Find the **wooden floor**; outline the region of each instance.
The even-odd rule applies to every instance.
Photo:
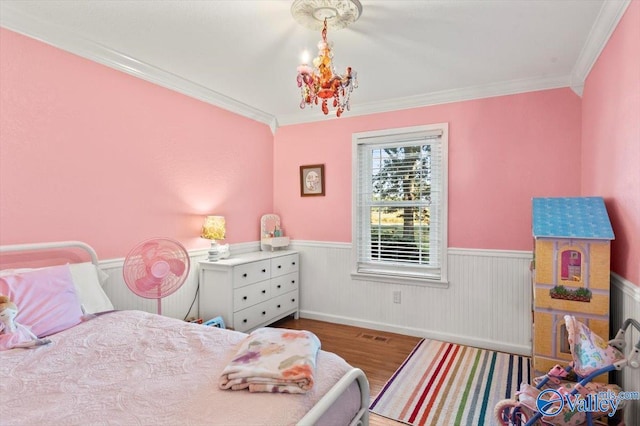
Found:
[[[371,400],[379,393],[387,381],[402,363],[421,339],[417,337],[403,335],[307,319],[301,319],[295,320],[290,316],[272,325],[278,327],[308,330],[317,335],[321,342],[323,350],[333,352],[341,356],[350,364],[363,370],[369,380]],[[370,424],[374,426],[391,425],[397,426],[404,424],[371,414]]]

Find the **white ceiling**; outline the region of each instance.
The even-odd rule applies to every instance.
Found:
[[[339,73],[349,66],[358,72],[359,88],[351,95],[352,109],[343,116],[356,115],[468,99],[560,87],[573,87],[578,94],[588,72],[627,6],[630,0],[361,0],[363,11],[359,20],[346,29],[328,32],[328,39],[334,43],[334,63]],[[326,119],[319,108],[300,110],[296,74],[301,52],[306,48],[315,56],[320,33],[300,26],[290,15],[290,1],[104,0],[0,0],[0,25],[121,70],[269,124],[274,130],[279,125]]]

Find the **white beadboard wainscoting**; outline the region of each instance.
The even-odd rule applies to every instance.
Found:
[[[610,319],[611,337],[614,336],[627,318],[632,318],[640,322],[640,287],[637,286],[614,273],[611,273],[611,314]],[[629,392],[633,391],[640,392],[640,370],[627,367],[622,371],[614,373],[615,381],[624,390]],[[625,409],[625,421],[627,425],[640,425],[640,400],[627,401],[628,406]],[[629,348],[639,342],[640,334],[632,327],[632,331],[626,335],[627,345],[626,353],[628,353]]]
[[[300,251],[300,296],[302,317],[334,322],[423,337],[520,354],[531,355],[531,278],[529,269],[532,258],[532,252],[449,248],[448,253],[449,287],[445,288],[355,280],[351,278],[351,244],[293,241],[292,248]],[[400,303],[394,303],[393,293],[400,291]]]
[[[146,299],[136,295],[127,286],[123,277],[123,267],[124,259],[114,259],[107,261],[100,261],[100,268],[107,273],[109,277],[103,285],[103,289],[114,305],[115,309],[122,310],[139,310],[153,313],[157,313],[158,307],[157,299]],[[187,279],[183,286],[174,293],[162,299],[162,314],[169,317],[184,319],[191,316],[197,317],[197,298],[191,310],[190,307],[196,295],[198,288],[198,273],[197,262],[206,259],[207,255],[199,252],[190,252],[191,268]]]
[[[448,253],[449,287],[444,288],[355,280],[351,278],[351,243],[292,241],[290,248],[300,251],[300,304],[302,317],[430,338],[530,356],[531,346],[531,279],[529,267],[532,257],[532,252],[449,248]],[[207,249],[190,251],[191,269],[188,279],[178,291],[162,300],[162,314],[173,318],[198,317],[198,262],[207,258]],[[100,261],[100,266],[109,276],[103,287],[117,309],[134,309],[156,313],[158,301],[139,297],[129,290],[122,277],[123,259]],[[640,320],[640,288],[612,273],[611,300],[611,314],[612,334],[628,317]],[[626,390],[640,390],[640,377],[635,370],[628,369],[620,374],[620,382]],[[231,256],[259,249],[259,241],[231,245]],[[393,296],[396,291],[400,291],[400,303],[394,303]],[[632,337],[636,343],[639,337],[633,332]]]
[[[100,261],[100,268],[108,274],[108,278],[103,286],[105,292],[111,300],[115,308],[121,310],[139,310],[153,313],[157,313],[157,299],[145,299],[136,295],[129,289],[124,281],[123,274],[124,258]],[[198,301],[197,297],[199,268],[198,262],[207,258],[207,249],[189,250],[191,266],[188,277],[184,285],[173,294],[162,299],[162,314],[169,317],[183,319],[191,317],[198,317]],[[260,250],[259,242],[257,242],[230,245],[231,255]]]

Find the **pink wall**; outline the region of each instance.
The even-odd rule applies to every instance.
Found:
[[[536,196],[605,195],[617,237],[613,245],[613,270],[633,282],[640,283],[640,243],[631,237],[640,234],[640,177],[637,166],[640,162],[640,56],[640,1],[632,3],[588,78],[583,101],[566,88],[356,117],[281,127],[273,138],[267,126],[75,56],[4,29],[0,33],[0,244],[77,238],[95,246],[102,258],[121,257],[139,240],[158,235],[176,238],[191,248],[208,246],[197,236],[203,215],[214,212],[228,216],[228,242],[256,241],[259,215],[277,208],[287,234],[301,240],[351,242],[351,133],[448,121],[450,128],[449,197],[449,247],[531,250],[530,199]],[[323,197],[299,197],[299,165],[325,163],[327,196]]]
[[[351,163],[352,133],[381,129],[445,122],[449,122],[449,246],[459,248],[532,250],[531,222],[531,198],[538,196],[576,196],[580,194],[581,99],[567,88],[463,102],[350,118],[347,112],[341,119],[282,127],[277,131],[275,139],[274,186],[274,204],[281,215],[285,230],[293,239],[344,242],[351,242]],[[299,165],[325,163],[326,197],[299,197]],[[317,108],[308,114],[322,114]],[[354,101],[357,105],[357,92]]]
[[[122,257],[140,240],[156,236],[174,237],[190,248],[207,247],[209,242],[198,237],[204,215],[214,213],[227,215],[227,243],[255,241],[259,238],[259,217],[273,208],[272,168],[273,137],[268,126],[141,80],[12,32],[1,29],[0,38],[0,244],[77,239],[91,244],[102,258]]]
[[[582,195],[598,194],[604,196],[616,237],[612,244],[612,270],[640,287],[640,1],[636,0],[631,2],[628,8],[591,71],[586,81],[583,98]]]

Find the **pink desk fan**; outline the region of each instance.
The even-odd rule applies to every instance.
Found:
[[[162,299],[176,292],[184,283],[188,275],[190,267],[190,260],[187,250],[178,242],[168,238],[153,238],[140,243],[131,250],[124,260],[123,273],[125,282],[131,291],[141,297],[149,299],[157,299],[157,314],[162,315]]]

